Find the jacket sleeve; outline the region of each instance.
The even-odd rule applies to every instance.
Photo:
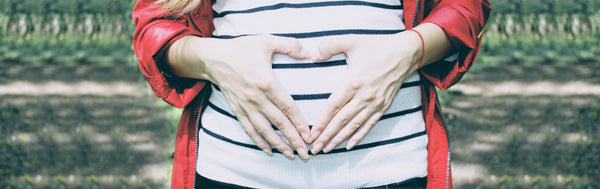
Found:
[[[135,32],[132,40],[134,51],[138,59],[139,68],[152,89],[155,96],[162,99],[170,104],[179,108],[183,108],[194,99],[204,86],[205,82],[198,80],[186,78],[182,78],[168,74],[169,70],[164,57],[167,50],[176,40],[188,35],[192,35],[206,37],[210,35],[214,29],[212,22],[212,13],[209,1],[205,1],[198,9],[186,14],[180,14],[169,13],[161,8],[162,4],[155,3],[155,0],[138,0],[132,12],[132,16],[135,26]]]
[[[421,73],[430,81],[444,91],[459,81],[475,60],[479,50],[482,39],[480,35],[491,11],[491,5],[488,0],[435,0],[428,1],[425,7],[426,19],[422,22],[427,22],[435,24],[441,27],[445,32],[450,41],[457,56],[450,57],[429,65],[421,69]]]

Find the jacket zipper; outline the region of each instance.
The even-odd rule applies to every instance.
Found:
[[[418,13],[420,9],[421,0],[417,0],[416,8],[414,14],[413,13],[413,18],[411,26],[411,28],[413,28],[417,25],[416,24]]]
[[[447,156],[446,178],[446,184],[445,188],[448,189],[449,187],[450,168],[451,158],[450,143],[450,139],[447,127],[446,120],[446,119],[442,111],[438,101],[436,99],[435,104],[435,108],[437,109],[437,113],[439,113],[441,117],[445,132],[447,136],[448,149]]]
[[[206,94],[210,94],[210,84],[207,83],[205,88],[201,90],[203,91],[202,92],[199,97],[200,102],[196,117],[196,121],[195,128],[194,132],[196,132],[195,135],[195,152],[196,150],[195,159],[193,179],[193,186],[195,189],[196,183],[196,165],[197,165],[199,150],[198,152],[199,140],[199,132],[200,126],[201,116],[203,112],[206,107],[206,103],[204,102],[208,100],[208,95]]]
[[[447,158],[446,175],[445,188],[447,189],[449,188],[450,166],[451,157],[450,150],[450,140],[447,127],[446,121],[438,101],[435,98],[435,108],[442,119],[442,123],[444,127],[446,135],[447,135],[447,141],[448,145]],[[416,25],[416,23],[421,4],[421,0],[417,0],[417,2],[415,12],[413,15],[413,19],[412,21],[411,28],[414,28]]]

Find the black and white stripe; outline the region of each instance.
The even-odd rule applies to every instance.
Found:
[[[201,175],[216,180],[259,188],[353,188],[399,182],[413,177],[422,177],[426,175],[426,149],[427,141],[422,114],[420,77],[416,74],[407,78],[397,93],[394,101],[365,138],[351,150],[345,150],[345,142],[326,155],[313,156],[308,162],[288,160],[275,149],[273,157],[265,156],[244,131],[219,88],[214,85],[207,107],[201,119],[202,128],[199,132],[199,151],[209,151],[205,153],[199,153],[198,170]],[[363,35],[389,35],[403,32],[406,28],[402,20],[403,6],[399,0],[239,0],[216,0],[213,7],[215,30],[212,35],[216,38],[229,39],[252,35],[268,34],[285,37],[297,38],[306,50],[314,51],[321,42],[336,37],[350,34]],[[343,54],[335,55],[327,61],[313,62],[309,60],[297,60],[283,54],[277,54],[273,56],[272,68],[275,76],[290,95],[311,128],[333,91],[343,82],[349,68]],[[354,161],[352,169],[344,170],[337,163],[347,161]],[[272,125],[274,130],[285,139],[277,127]],[[395,172],[395,174],[377,174],[386,172]],[[368,175],[358,173],[373,173]]]
[[[359,1],[323,1],[319,2],[295,3],[280,3],[269,5],[265,5],[247,9],[243,10],[230,10],[218,12],[214,11],[214,17],[217,18],[226,16],[232,14],[247,14],[259,12],[266,11],[276,10],[286,8],[296,9],[309,8],[339,6],[367,6],[385,9],[401,10],[403,9],[402,5],[390,5],[373,2]]]

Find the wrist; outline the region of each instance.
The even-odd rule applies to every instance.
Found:
[[[420,49],[421,50],[417,50],[415,54],[416,55],[420,54],[416,60],[412,62],[418,62],[418,64],[416,68],[417,69],[421,68],[424,60],[425,52],[426,48],[425,47],[425,42],[422,34],[418,31],[413,29],[406,30],[413,33],[417,35],[418,37],[418,41],[420,41],[420,43],[415,43],[417,44],[416,47],[421,47],[416,49]]]
[[[447,56],[451,48],[450,42],[443,29],[437,25],[432,23],[425,22],[420,24],[416,27],[412,28],[414,35],[417,33],[421,34],[423,40],[424,48],[423,47],[424,53],[421,68],[436,61]]]
[[[409,69],[410,72],[416,71],[420,67],[419,65],[423,59],[423,43],[421,39],[418,34],[410,30],[406,30],[395,35],[393,43],[397,45],[393,49],[398,49],[401,53],[395,53],[399,56],[397,60],[404,60],[409,59],[409,61],[403,61],[410,65],[406,65]]]
[[[186,36],[179,39],[171,45],[168,51],[168,64],[175,75],[182,77],[200,79],[209,80],[208,74],[206,72],[206,67],[205,62],[202,58],[203,54],[201,53],[205,50],[200,49],[208,44],[206,44],[208,38],[204,38],[196,36]]]

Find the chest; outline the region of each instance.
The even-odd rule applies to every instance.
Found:
[[[214,13],[214,21],[217,32],[222,33],[257,34],[263,34],[268,33],[273,34],[295,32],[328,30],[357,29],[389,29],[404,28],[403,21],[403,6],[399,0],[370,0],[350,1],[328,0],[324,1],[312,0],[294,0],[290,1],[274,0],[262,0],[258,1],[238,0],[217,0],[212,6]]]

